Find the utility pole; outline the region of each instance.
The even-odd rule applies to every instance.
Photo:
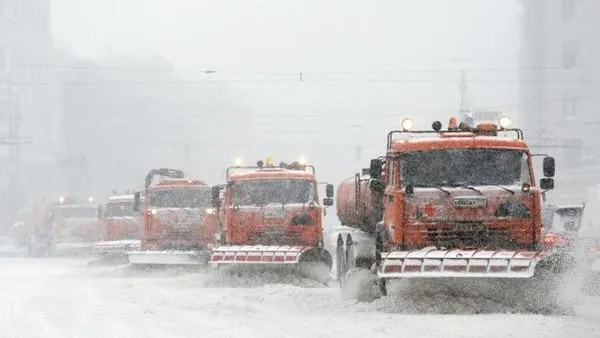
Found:
[[[18,98],[15,98],[15,90],[16,90],[12,76],[13,75],[11,61],[8,57],[7,68],[7,78],[5,83],[7,102],[5,108],[8,124],[8,132],[4,135],[0,135],[0,145],[7,145],[9,148],[9,171],[8,175],[9,179],[8,187],[7,200],[4,206],[7,209],[5,214],[8,219],[4,220],[6,225],[15,220],[18,210],[24,202],[23,189],[21,182],[21,163],[20,145],[23,144],[31,143],[30,139],[21,137],[20,133],[21,113]]]

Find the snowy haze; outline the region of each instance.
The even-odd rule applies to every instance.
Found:
[[[429,128],[436,118],[444,124],[461,109],[461,73],[465,75],[464,105],[471,110],[502,110],[519,120],[519,62],[522,0],[380,0],[376,1],[308,0],[51,0],[52,41],[38,22],[43,0],[0,0],[0,123],[3,117],[3,68],[22,94],[13,100],[23,110],[22,134],[33,139],[30,145],[22,146],[22,167],[6,168],[4,184],[18,191],[0,196],[8,207],[23,206],[59,196],[93,198],[103,204],[111,193],[143,188],[145,175],[153,168],[174,168],[211,185],[223,183],[225,170],[240,156],[246,165],[271,155],[276,163],[294,161],[301,156],[316,167],[317,181],[338,185],[384,152],[387,131],[399,128],[402,117],[413,116],[417,128]],[[240,273],[194,267],[144,269],[117,262],[113,265],[91,257],[26,257],[38,240],[21,229],[45,215],[46,208],[32,217],[21,216],[21,227],[12,227],[13,218],[3,222],[16,238],[0,237],[0,336],[25,337],[348,337],[600,337],[600,297],[579,292],[582,274],[566,275],[559,296],[574,304],[573,314],[546,316],[510,306],[508,299],[521,294],[503,284],[500,293],[485,287],[446,288],[434,283],[390,283],[390,295],[367,303],[345,298],[334,279],[326,285],[292,275]],[[325,222],[326,249],[335,254],[336,207],[328,207]],[[12,42],[3,37],[3,27],[20,28],[16,13],[35,22],[21,27]],[[372,236],[355,236],[353,246],[374,247]],[[13,44],[6,55],[16,54],[14,64],[2,59],[5,40]],[[40,28],[41,41],[27,41],[33,27]],[[534,281],[534,290],[553,295],[545,284]],[[361,283],[367,293],[378,286]],[[586,222],[598,213],[587,209]],[[5,147],[5,158],[18,147]],[[37,47],[15,53],[28,43]]]
[[[402,117],[414,116],[417,127],[428,128],[435,118],[445,122],[460,109],[460,69],[466,69],[467,86],[466,101],[469,108],[502,109],[517,117],[519,1],[474,0],[382,1],[375,2],[341,1],[184,1],[52,0],[52,27],[56,38],[78,56],[102,59],[114,57],[164,57],[171,63],[176,75],[189,83],[169,84],[171,89],[198,93],[196,102],[186,104],[191,113],[177,115],[176,127],[160,130],[161,136],[177,144],[171,149],[140,143],[157,161],[143,165],[180,166],[212,183],[223,179],[223,169],[239,156],[248,164],[271,155],[277,160],[291,161],[302,155],[315,164],[321,180],[335,183],[368,165],[368,160],[384,151],[386,131],[399,127]],[[208,124],[214,129],[223,131],[220,136],[206,141],[197,134]],[[160,97],[165,113],[175,104],[186,105],[176,98]],[[191,160],[182,163],[180,143],[190,143]],[[131,177],[143,178],[142,168],[131,168]],[[227,116],[222,124],[215,122],[215,116]],[[215,70],[211,75],[201,70]]]
[[[444,1],[446,0],[357,2],[339,1],[199,1],[175,1],[153,0],[137,1],[53,0],[53,28],[57,38],[69,42],[78,54],[87,55],[123,54],[137,56],[162,55],[181,67],[252,71],[345,71],[405,69],[415,66],[439,66],[439,62],[454,59],[469,59],[471,67],[474,61],[514,66],[518,52],[518,1],[510,1],[476,0]]]

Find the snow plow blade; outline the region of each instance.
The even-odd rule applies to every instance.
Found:
[[[126,251],[135,250],[140,250],[141,240],[118,240],[116,241],[104,241],[95,243],[94,248],[94,253],[98,255],[108,254],[119,253],[125,254]]]
[[[54,251],[55,255],[60,255],[58,256],[65,255],[92,255],[93,251],[94,243],[92,242],[83,242],[79,243],[59,243],[55,244]]]
[[[381,267],[378,271],[378,277],[384,279],[405,278],[514,278],[528,279],[534,277],[537,264],[545,257],[547,253],[532,251],[498,251],[476,250],[467,251],[457,250],[438,250],[434,248],[425,248],[417,251],[396,251],[382,254]]]
[[[193,250],[195,251],[130,251],[126,252],[129,264],[136,265],[206,265],[211,252]]]
[[[222,246],[213,250],[210,262],[212,264],[239,264],[282,265],[299,264],[302,254],[312,249],[311,247],[299,246]]]
[[[216,268],[225,266],[239,268],[246,271],[256,271],[271,270],[293,272],[322,284],[327,284],[330,278],[330,273],[332,265],[332,257],[325,249],[306,246],[276,246],[262,245],[240,246],[232,245],[230,246],[223,246],[213,249],[212,255],[210,259],[211,266]]]
[[[95,242],[93,249],[94,256],[98,259],[88,262],[88,265],[92,265],[106,263],[127,263],[127,259],[126,252],[133,250],[140,250],[141,240],[117,240],[115,241],[109,241]]]

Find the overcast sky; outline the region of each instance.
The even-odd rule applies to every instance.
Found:
[[[53,0],[52,25],[56,38],[78,55],[103,58],[108,55],[123,56],[164,56],[185,76],[202,81],[206,79],[226,81],[227,94],[222,102],[211,102],[211,108],[198,109],[199,114],[208,114],[207,124],[215,114],[245,117],[230,119],[224,129],[241,128],[245,138],[232,137],[231,144],[246,143],[245,147],[230,146],[216,151],[221,169],[239,155],[249,160],[270,155],[282,159],[301,154],[318,164],[322,179],[336,182],[368,163],[368,159],[381,153],[387,131],[398,128],[403,117],[412,115],[418,128],[429,128],[434,118],[446,122],[449,117],[457,114],[460,107],[460,69],[467,70],[468,88],[467,102],[470,108],[488,108],[504,110],[513,115],[517,106],[520,8],[518,0],[379,0],[375,1],[333,0]],[[344,74],[305,74],[303,83],[298,80],[300,72],[336,72]],[[184,70],[215,69],[216,74],[200,74]],[[244,72],[280,72],[297,74],[244,74]],[[200,88],[198,97],[205,101],[215,97],[206,97]],[[178,131],[171,138],[181,138],[185,131]],[[420,70],[415,72],[391,72],[404,70]],[[491,68],[497,71],[480,71]]]
[[[52,0],[54,33],[59,40],[70,43],[74,51],[81,55],[162,55],[182,67],[236,70],[327,71],[398,69],[427,66],[438,66],[440,62],[458,58],[477,59],[477,64],[515,64],[518,53],[519,5],[517,0],[388,0],[366,1],[336,0],[143,0]]]

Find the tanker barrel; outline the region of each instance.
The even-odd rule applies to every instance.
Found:
[[[358,179],[355,177],[345,179],[338,185],[336,195],[336,203],[337,215],[342,225],[352,227],[366,232],[373,233],[377,224],[382,218],[382,208],[376,207],[378,199],[371,191],[370,186],[375,181],[367,178]]]

